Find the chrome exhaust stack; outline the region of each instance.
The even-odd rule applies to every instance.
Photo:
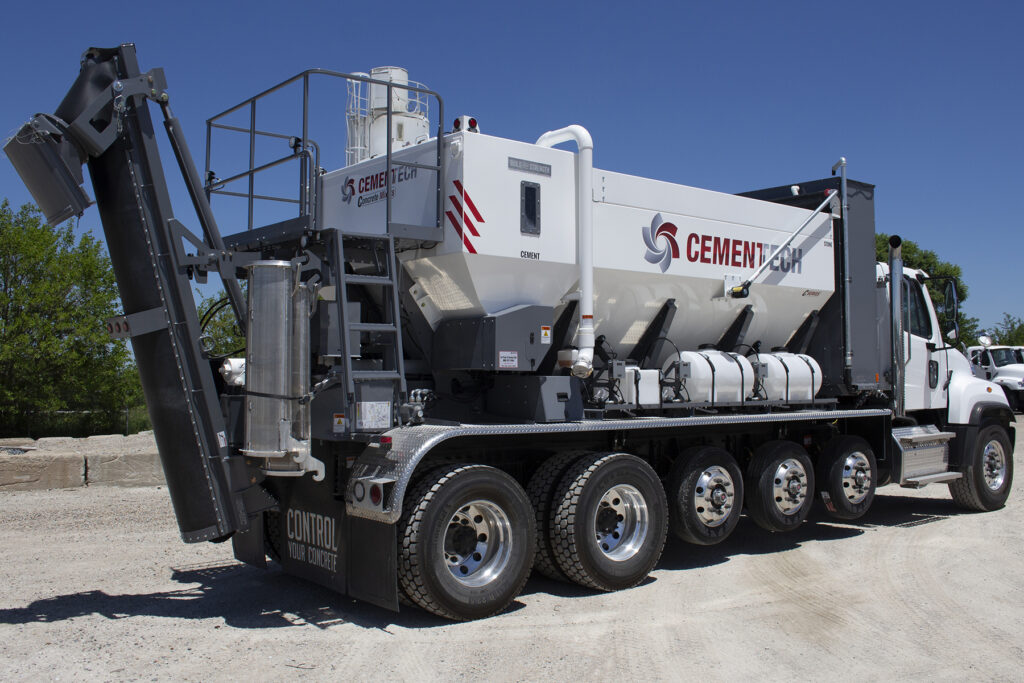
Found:
[[[903,263],[901,251],[902,239],[898,236],[894,235],[889,238],[889,255],[888,259],[889,271],[890,294],[891,346],[891,377],[893,393],[892,398],[894,417],[905,417],[905,358],[903,312]]]

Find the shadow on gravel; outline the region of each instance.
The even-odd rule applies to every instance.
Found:
[[[857,536],[872,528],[887,527],[913,527],[942,520],[957,515],[971,513],[955,506],[951,500],[932,499],[895,495],[878,495],[875,499],[868,513],[863,518],[853,521],[837,520],[827,516],[820,503],[813,508],[809,520],[796,530],[788,533],[769,533],[759,527],[745,514],[732,534],[724,543],[712,546],[695,546],[680,541],[670,536],[657,568],[673,570],[691,569],[713,566],[728,561],[731,556],[773,553],[794,549],[807,542],[835,541]]]
[[[452,623],[415,608],[403,607],[401,614],[346,598],[326,589],[274,569],[263,571],[234,561],[173,569],[171,579],[188,587],[164,592],[112,595],[99,591],[87,591],[38,600],[22,608],[0,609],[0,624],[50,623],[95,614],[114,620],[143,615],[187,620],[222,619],[227,626],[242,629],[284,628],[309,625],[323,629],[342,623],[383,630],[392,625],[408,628],[432,628]],[[858,536],[875,527],[914,527],[961,514],[972,514],[955,507],[953,501],[881,494],[865,517],[852,523],[829,519],[819,505],[814,509],[810,521],[791,533],[769,534],[744,517],[728,540],[719,545],[706,547],[689,545],[670,537],[657,568],[679,570],[713,566],[728,561],[732,555],[773,553],[793,549],[807,542],[833,541]],[[576,585],[535,576],[528,582],[522,594],[545,593],[564,598],[583,598],[601,594]],[[504,613],[521,609],[524,605],[516,600]],[[641,585],[655,582],[655,577],[648,577]]]
[[[325,629],[337,624],[353,624],[366,628],[383,629],[393,624],[408,628],[426,628],[448,625],[452,623],[416,609],[404,607],[399,614],[368,604],[355,601],[275,569],[264,571],[236,562],[230,562],[173,569],[171,578],[179,583],[200,585],[164,592],[112,595],[99,591],[87,591],[38,600],[22,608],[0,609],[0,624],[50,623],[95,614],[110,619],[122,619],[138,616],[153,616],[187,620],[222,619],[227,626],[243,629],[265,629],[310,625]],[[514,602],[506,611],[522,608],[522,603]]]

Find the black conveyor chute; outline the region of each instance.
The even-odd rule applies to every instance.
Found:
[[[120,118],[114,108],[116,81],[127,83],[140,75],[132,44],[110,49],[91,49],[84,54],[80,74],[54,115],[67,126],[67,136],[75,140],[88,165],[125,316],[163,308],[168,326],[132,338],[133,349],[166,480],[182,537],[189,542],[223,539],[248,524],[241,496],[233,494],[246,486],[240,457],[229,458],[223,416],[220,410],[212,369],[198,347],[199,325],[185,268],[177,263],[167,222],[173,215],[146,98],[138,94],[119,100]],[[111,143],[108,126],[120,126]],[[83,111],[92,130],[82,128]]]

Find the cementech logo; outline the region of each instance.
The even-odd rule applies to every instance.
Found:
[[[676,237],[678,229],[673,223],[665,221],[659,212],[654,217],[650,226],[642,227],[643,237],[646,247],[645,260],[660,267],[662,272],[666,272],[671,264],[673,258],[679,258],[680,254],[679,247]]]
[[[779,245],[734,237],[694,232],[680,234],[676,225],[666,221],[659,212],[654,216],[650,225],[642,228],[643,239],[646,246],[645,260],[658,266],[663,273],[668,270],[674,259],[685,258],[687,262],[749,269],[756,268],[769,259],[769,270],[776,272],[802,274],[804,247],[785,246],[779,250]]]
[[[341,201],[347,204],[352,204],[352,198],[355,197],[355,181],[350,178],[345,178],[345,183],[341,187]]]
[[[343,202],[347,204],[351,203],[352,199],[355,194],[354,180],[349,177],[345,181],[342,187]]]

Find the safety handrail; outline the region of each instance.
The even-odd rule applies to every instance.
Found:
[[[375,79],[365,75],[345,73],[324,69],[308,69],[269,88],[207,119],[206,170],[206,191],[208,195],[221,194],[248,198],[248,230],[253,228],[254,199],[265,199],[298,203],[301,216],[310,215],[315,223],[317,211],[314,179],[319,171],[320,148],[309,136],[309,109],[310,77],[317,75],[382,86],[387,89],[387,147],[385,163],[386,217],[389,232],[392,224],[391,169],[396,165],[422,168],[436,172],[434,228],[440,230],[442,223],[443,130],[444,104],[440,94],[417,84],[403,84]],[[436,153],[436,164],[418,164],[392,159],[392,106],[394,88],[436,99],[438,104],[438,119],[435,137]],[[262,99],[300,81],[302,82],[302,129],[299,137],[256,129],[256,103]],[[211,170],[212,136],[214,130],[224,130],[245,133],[249,136],[249,158],[248,169],[225,180],[215,178]],[[255,193],[255,174],[302,156],[306,156],[308,163],[300,164],[300,189],[298,201]],[[295,154],[257,166],[255,149],[257,136],[262,136],[292,140]],[[221,119],[249,108],[249,127],[226,125]],[[224,185],[248,178],[248,193],[225,191]],[[314,148],[314,155],[309,154],[307,148]]]

